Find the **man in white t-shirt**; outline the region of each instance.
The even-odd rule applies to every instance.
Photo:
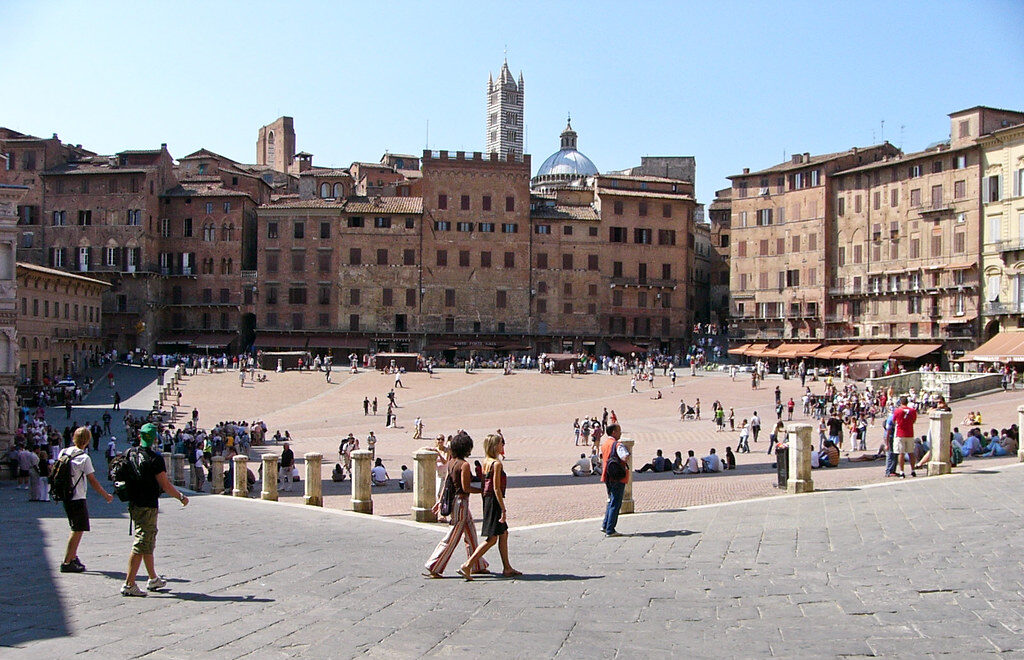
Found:
[[[373,486],[387,486],[389,478],[380,458],[376,458],[374,467],[371,470],[371,481]]]
[[[580,458],[571,468],[571,472],[573,476],[590,476],[593,474],[592,469],[592,460],[585,455],[581,453]]]
[[[689,450],[687,459],[682,469],[675,474],[695,474],[700,472],[699,464],[693,450]]]
[[[703,470],[706,472],[720,472],[722,469],[722,465],[720,457],[716,453],[715,448],[711,448],[709,455],[702,459]]]
[[[62,573],[80,573],[85,571],[85,567],[78,558],[77,553],[83,533],[90,530],[89,517],[86,501],[87,490],[86,482],[109,503],[113,500],[113,496],[105,490],[95,476],[91,459],[86,451],[92,441],[92,435],[88,427],[79,427],[73,434],[73,446],[63,449],[58,456],[58,460],[64,456],[71,456],[70,474],[73,490],[70,498],[62,503],[69,521],[71,532],[67,545],[64,560],[60,567]]]

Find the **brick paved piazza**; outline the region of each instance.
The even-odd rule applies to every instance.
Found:
[[[394,485],[385,490],[374,489],[374,514],[392,517],[408,517],[413,495],[396,487],[401,464],[412,465],[412,453],[436,434],[465,429],[476,439],[473,458],[482,458],[482,439],[499,427],[507,439],[506,468],[509,474],[509,522],[513,527],[557,521],[598,517],[603,514],[604,491],[597,478],[572,478],[568,470],[584,448],[575,448],[571,425],[575,417],[601,414],[604,405],[616,412],[625,436],[636,440],[636,459],[646,463],[660,447],[667,456],[693,449],[699,457],[715,446],[720,454],[727,443],[736,444],[736,433],[718,433],[709,419],[713,400],[735,408],[737,424],[757,409],[763,421],[762,438],[750,454],[737,454],[738,470],[727,474],[686,476],[637,474],[634,492],[637,511],[674,510],[697,505],[778,495],[765,436],[774,419],[774,388],[781,387],[784,402],[791,395],[797,402],[796,422],[807,418],[799,414],[800,381],[771,377],[756,392],[751,390],[748,375],[740,374],[733,383],[726,374],[680,375],[673,390],[667,377],[657,376],[654,389],[643,383],[638,394],[630,394],[629,377],[600,374],[574,377],[521,372],[505,377],[500,371],[482,370],[468,375],[458,370],[403,375],[404,388],[396,389],[399,429],[384,428],[384,405],[394,377],[367,370],[354,375],[336,370],[331,385],[317,372],[268,373],[269,382],[239,384],[236,372],[197,375],[184,380],[182,412],[198,406],[203,426],[225,419],[264,419],[270,429],[290,430],[296,456],[311,451],[323,452],[325,506],[349,509],[349,482],[333,483],[329,478],[341,437],[351,431],[362,441],[371,429],[379,438],[375,453],[384,460]],[[954,403],[954,426],[970,410],[982,410],[986,427],[1004,428],[1016,420],[1016,408],[1022,398],[1019,392],[995,394]],[[884,480],[882,463],[850,463],[844,458],[840,469],[814,470],[816,489],[832,489]],[[678,408],[681,397],[691,404],[700,397],[703,420],[679,422]],[[960,471],[1006,463],[1015,459],[970,459]],[[412,420],[419,414],[425,421],[425,441],[412,440]],[[377,416],[364,417],[361,402],[366,395],[380,403]],[[880,426],[868,430],[872,453],[879,443]],[[823,391],[823,383],[807,381],[815,394]],[[472,498],[478,520],[480,499]],[[298,489],[282,499],[302,497]],[[925,422],[918,422],[918,433],[924,433]],[[650,398],[660,389],[662,400]]]

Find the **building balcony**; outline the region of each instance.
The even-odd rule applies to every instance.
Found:
[[[678,283],[677,279],[642,278],[612,277],[610,281],[614,286],[633,287],[662,288],[666,288],[675,289]]]
[[[1024,302],[1012,303],[990,302],[983,305],[983,315],[988,316],[992,316],[1012,314],[1024,314]]]
[[[1024,250],[1024,237],[996,242],[991,244],[1001,253]]]
[[[953,205],[948,202],[934,202],[927,205],[923,205],[917,209],[922,217],[935,216],[954,211],[953,210]]]
[[[54,327],[53,337],[56,339],[66,339],[70,340],[86,338],[99,338],[103,336],[100,327],[98,326],[81,326],[73,328],[59,327]]]

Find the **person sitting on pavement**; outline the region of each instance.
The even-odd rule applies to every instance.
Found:
[[[830,439],[825,442],[823,450],[820,457],[820,463],[822,467],[837,467],[839,464],[840,452],[835,442]]]
[[[671,462],[663,456],[662,449],[657,449],[655,458],[651,462],[646,464],[641,468],[635,471],[639,473],[650,471],[659,472],[666,472],[671,470]]]
[[[693,450],[688,450],[688,457],[680,470],[673,470],[677,474],[696,474],[700,472],[700,467]]]
[[[736,470],[736,459],[731,447],[727,445],[726,448],[726,455],[724,460],[724,464],[725,469],[732,470]]]
[[[332,472],[332,481],[339,482],[344,481],[345,477],[345,473],[340,463],[336,463]]]
[[[401,478],[399,482],[399,488],[403,490],[407,489],[411,490],[413,486],[414,476],[413,472],[407,465],[402,465]]]
[[[593,467],[591,459],[587,457],[585,453],[581,453],[578,461],[571,466],[571,474],[576,477],[585,476],[591,476],[593,473]]]
[[[702,472],[715,473],[722,471],[722,462],[720,458],[716,453],[715,448],[711,448],[709,455],[701,459],[702,465]]]
[[[991,440],[987,448],[989,451],[979,456],[986,457],[999,457],[1013,455],[1017,455],[1018,444],[1016,440],[1009,434],[1008,429],[1003,429],[1001,435],[996,439]]]
[[[675,451],[675,457],[672,464],[672,471],[676,473],[682,470],[685,463],[683,459],[680,451]]]
[[[965,458],[971,456],[977,455],[982,453],[982,446],[980,440],[980,434],[976,428],[971,428],[964,440],[962,451]]]
[[[374,466],[371,470],[371,482],[373,486],[387,486],[389,479],[385,468],[382,463],[382,459],[376,457]]]

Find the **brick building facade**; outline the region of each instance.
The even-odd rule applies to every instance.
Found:
[[[17,263],[17,284],[18,383],[40,385],[76,375],[85,369],[89,361],[97,356],[105,347],[101,326],[102,295],[110,285],[102,280],[26,263]]]
[[[821,338],[825,337],[827,275],[834,237],[827,230],[833,202],[833,176],[836,172],[873,162],[899,151],[891,145],[885,144],[824,155],[794,154],[791,160],[766,169],[732,176],[730,273],[733,326],[736,335],[751,338]]]

